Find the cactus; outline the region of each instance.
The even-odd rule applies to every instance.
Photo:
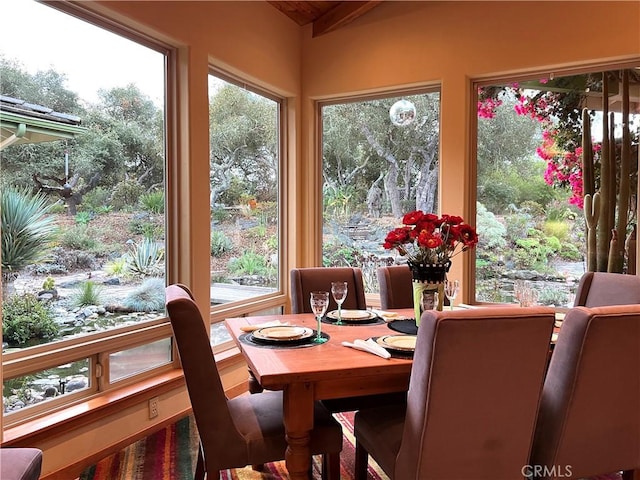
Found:
[[[629,73],[625,69],[622,73],[622,107],[623,127],[622,149],[619,176],[617,169],[613,114],[609,114],[609,82],[607,74],[603,72],[603,137],[601,153],[600,178],[598,183],[594,175],[595,170],[591,140],[591,119],[586,108],[582,110],[583,128],[582,142],[583,150],[582,168],[583,172],[584,212],[587,229],[587,271],[605,271],[622,273],[624,268],[625,247],[627,235],[631,188],[631,137],[628,124],[629,112]],[[628,271],[635,271],[635,256],[629,255],[629,262],[634,261],[634,266],[629,266]],[[620,177],[619,186],[615,180]]]
[[[616,248],[610,251],[611,259],[609,263],[612,268],[608,271],[622,272],[624,263],[624,245],[627,234],[627,226],[630,194],[631,158],[631,141],[628,122],[629,114],[629,75],[627,69],[622,72],[622,113],[623,123],[619,194],[618,213],[618,221],[616,227],[617,238],[621,240],[616,244]]]
[[[613,226],[613,219],[609,212],[612,212],[615,216],[616,191],[611,189],[610,177],[612,172],[611,166],[614,165],[613,171],[615,168],[615,156],[611,156],[609,150],[609,138],[607,133],[609,130],[609,104],[608,100],[609,94],[609,78],[607,73],[603,71],[602,78],[602,100],[603,122],[603,135],[600,162],[600,175],[599,190],[601,195],[600,208],[600,212],[597,231],[597,262],[596,271],[608,271],[608,266],[610,249],[611,233]],[[584,133],[583,135],[583,145],[585,144]],[[589,147],[592,148],[591,142],[589,141]]]
[[[584,200],[584,214],[587,226],[587,271],[596,271],[597,259],[596,239],[597,241],[596,229],[600,212],[600,193],[595,193],[593,196],[589,194],[585,195]]]

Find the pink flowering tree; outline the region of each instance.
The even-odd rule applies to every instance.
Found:
[[[539,122],[543,129],[543,141],[536,150],[536,154],[547,163],[547,167],[544,176],[545,182],[550,185],[569,189],[572,192],[568,202],[582,209],[583,205],[582,170],[581,164],[582,158],[581,136],[582,132],[580,112],[584,97],[584,85],[561,93],[542,89],[548,83],[548,79],[539,79],[540,90],[524,89],[517,82],[505,87],[481,87],[478,92],[478,117],[488,119],[494,118],[496,110],[503,103],[499,98],[500,93],[506,90],[510,91],[517,99],[514,109],[518,115],[529,117]],[[569,83],[591,81],[588,76],[563,78],[566,88]],[[594,153],[596,160],[601,145],[594,144]]]

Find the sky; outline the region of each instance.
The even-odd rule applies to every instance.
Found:
[[[0,54],[6,58],[18,60],[29,73],[33,74],[40,70],[52,69],[67,76],[67,88],[79,94],[80,98],[93,104],[98,100],[97,89],[109,89],[134,83],[160,107],[163,101],[164,58],[162,54],[112,33],[32,0],[13,0],[3,2],[0,24]]]

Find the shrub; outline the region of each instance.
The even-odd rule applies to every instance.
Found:
[[[229,252],[233,249],[233,244],[229,237],[221,231],[217,230],[213,230],[211,233],[211,255],[215,257],[220,257]]]
[[[109,196],[111,195],[111,191],[101,186],[98,186],[83,195],[82,204],[87,210],[92,211],[100,212],[101,209],[108,208],[109,202]]]
[[[165,284],[163,279],[159,278],[148,278],[137,288],[127,295],[123,302],[124,306],[135,311],[143,312],[160,311],[164,310],[165,302]]]
[[[540,289],[538,301],[539,304],[544,305],[560,307],[566,306],[569,300],[569,293],[565,289],[557,287],[552,288],[544,287]]]
[[[229,269],[232,274],[239,275],[245,274],[248,275],[259,275],[267,273],[268,270],[265,258],[253,251],[248,251],[238,258],[232,259],[229,263]]]
[[[2,189],[0,194],[1,234],[1,264],[3,276],[19,271],[29,265],[43,261],[49,256],[49,244],[53,241],[56,230],[52,217],[47,215],[49,209],[46,197],[41,194],[32,195],[25,189],[17,189],[10,187]]]
[[[561,247],[559,253],[560,257],[566,260],[573,261],[579,261],[583,259],[583,255],[580,251],[578,247],[574,244],[565,242],[561,244]]]
[[[127,272],[128,265],[127,264],[127,257],[123,256],[109,262],[105,265],[105,269],[108,274],[118,276],[124,276]]]
[[[570,229],[568,224],[564,221],[552,220],[547,220],[543,226],[543,230],[545,234],[550,237],[552,236],[557,238],[561,242],[567,241],[569,234]]]
[[[74,306],[79,307],[91,305],[99,305],[101,301],[102,288],[93,281],[82,282],[76,289],[72,296],[71,301]]]
[[[10,343],[18,345],[22,345],[33,339],[50,339],[56,337],[59,332],[59,327],[54,321],[50,310],[46,305],[39,301],[35,295],[28,293],[23,295],[13,295],[3,303],[3,337]]]
[[[124,180],[116,185],[113,190],[110,203],[114,209],[119,210],[130,208],[138,204],[138,200],[144,193],[144,187],[133,180]]]
[[[131,233],[138,235],[142,235],[146,238],[152,239],[163,238],[164,236],[164,227],[162,223],[150,219],[148,215],[138,216],[133,218],[129,224],[129,229]]]
[[[506,247],[506,228],[496,217],[493,213],[488,211],[481,203],[477,203],[477,230],[483,233],[479,238],[479,246],[483,249],[502,249]]]
[[[90,232],[86,224],[81,224],[64,229],[60,235],[59,241],[62,246],[72,249],[86,251],[91,251],[96,249],[98,245],[95,235],[90,234]]]
[[[356,248],[345,245],[341,243],[325,243],[323,250],[323,266],[327,267],[332,266],[353,266],[357,265],[357,259],[363,255]]]
[[[164,192],[160,190],[158,190],[145,194],[140,197],[140,203],[143,209],[153,214],[160,214],[164,212]]]
[[[80,212],[78,212],[75,216],[75,221],[77,224],[86,226],[92,219],[93,218],[90,212],[84,211]]]
[[[49,206],[48,213],[53,214],[66,214],[66,205],[62,202],[57,202]]]
[[[211,210],[211,217],[212,221],[217,223],[221,223],[228,220],[231,216],[230,212],[219,206],[214,206]]]
[[[55,285],[55,280],[50,276],[48,276],[43,283],[42,288],[43,290],[47,290],[49,291],[54,289]]]
[[[79,250],[56,247],[53,251],[53,258],[55,270],[42,265],[38,265],[37,273],[56,273],[56,270],[61,270],[62,272],[66,272],[80,269],[87,270],[93,270],[99,266],[95,256],[91,253]]]
[[[129,270],[134,274],[144,276],[154,276],[162,272],[163,267],[162,263],[164,256],[164,249],[151,239],[145,238],[142,242],[135,244],[127,254],[127,261],[129,266]]]

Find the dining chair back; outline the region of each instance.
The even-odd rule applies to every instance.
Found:
[[[5,447],[0,449],[0,479],[5,480],[37,480],[40,478],[43,454],[40,449],[32,448],[23,448]]]
[[[217,478],[219,470],[224,469],[256,465],[284,459],[287,445],[282,415],[282,392],[268,392],[227,399],[215,361],[204,321],[189,289],[182,285],[176,284],[166,287],[166,304],[190,399],[200,439],[200,448],[196,470],[196,479],[205,479],[205,471],[209,478]],[[311,436],[310,446],[312,454],[325,454],[323,475],[335,475],[339,467],[339,453],[342,447],[342,430],[340,424],[318,403],[315,408],[314,427]]]
[[[363,278],[361,269],[356,267],[311,267],[307,268],[295,268],[290,271],[292,313],[311,313],[310,300],[310,293],[317,290],[330,292],[332,282],[337,281],[347,282],[348,294],[341,308],[362,310],[366,310],[366,302]],[[337,305],[330,294],[328,311],[337,309]]]
[[[405,408],[395,406],[357,411],[355,418],[356,456],[356,479],[366,479],[368,456],[372,456],[390,478],[399,480],[460,479],[486,480],[523,478],[522,470],[528,461],[555,317],[553,309],[542,307],[510,308],[489,307],[479,309],[451,311],[425,311],[421,317],[410,380],[407,403]]]
[[[346,309],[366,310],[366,302],[363,278],[361,269],[354,267],[310,267],[308,268],[295,268],[291,270],[291,293],[292,313],[296,314],[305,313],[311,313],[310,300],[310,292],[316,290],[330,291],[332,281],[347,281],[348,293],[342,307]],[[320,402],[331,412],[338,412],[353,411],[373,405],[396,404],[405,402],[406,396],[404,392],[390,393],[389,394],[369,395],[324,400]],[[257,381],[250,371],[249,385],[252,391],[258,391]],[[327,311],[335,310],[337,306],[330,293],[330,303]]]
[[[626,470],[626,478],[632,478],[629,473],[640,466],[640,304],[591,308],[575,307],[566,314],[552,355],[545,380],[530,463],[540,473],[539,478],[577,478],[592,477]]]
[[[597,307],[615,305],[636,304],[640,304],[640,276],[605,272],[587,272],[581,278],[577,288],[574,306]]]
[[[376,272],[379,285],[381,310],[389,309],[413,308],[413,278],[410,268],[406,265],[394,265],[378,267]]]

